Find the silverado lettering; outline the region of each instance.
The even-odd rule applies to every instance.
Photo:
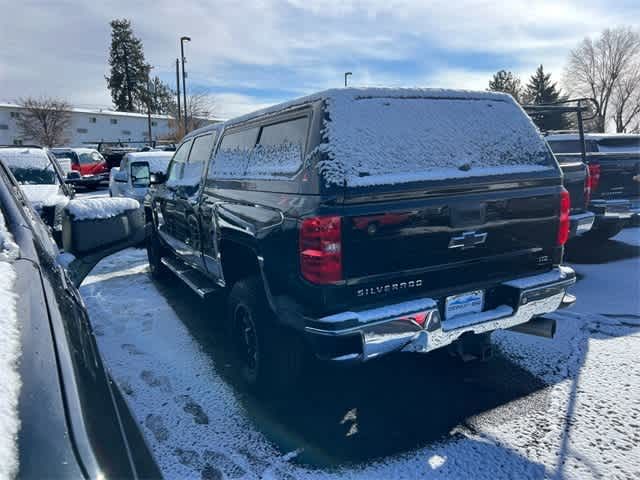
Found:
[[[357,290],[357,296],[360,297],[374,295],[379,295],[384,293],[395,292],[402,290],[422,287],[423,283],[423,280],[414,280],[416,281],[411,281],[395,283],[372,287],[363,288]]]

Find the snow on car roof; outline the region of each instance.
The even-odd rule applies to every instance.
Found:
[[[506,100],[512,98],[508,94],[497,92],[443,89],[424,88],[343,88],[339,89],[330,89],[258,110],[229,120],[225,122],[228,127],[260,116],[279,113],[287,110],[294,109],[303,105],[322,100],[354,100],[362,98],[435,98],[480,99]]]
[[[16,148],[0,148],[0,157],[8,167],[17,167],[37,169],[41,170],[42,169],[51,168],[51,162],[45,151],[41,148],[21,147]]]
[[[150,171],[154,173],[166,171],[168,165],[175,152],[168,151],[149,151],[145,152],[131,152],[126,154],[130,162],[139,161],[144,161],[148,163]]]
[[[0,328],[3,332],[0,344],[0,478],[12,478],[17,473],[18,465],[18,456],[17,439],[20,423],[18,412],[18,404],[21,381],[18,370],[18,364],[20,353],[20,332],[18,327],[17,308],[17,297],[14,290],[16,273],[11,262],[19,256],[19,249],[7,227],[3,213],[0,210]]]

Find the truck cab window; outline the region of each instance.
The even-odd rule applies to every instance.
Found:
[[[203,169],[211,154],[211,152],[215,139],[215,132],[195,138],[189,157],[188,162],[184,165],[184,169],[182,182],[183,184],[195,187],[199,185]]]
[[[188,155],[190,149],[193,142],[194,141],[190,140],[181,145],[176,152],[169,166],[168,177],[168,183],[175,183],[181,181],[183,177],[184,168]]]

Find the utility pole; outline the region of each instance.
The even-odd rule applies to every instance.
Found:
[[[352,72],[345,72],[344,75],[344,86],[347,87],[348,83],[348,77],[352,75]]]
[[[181,108],[180,87],[180,77],[179,72],[180,74],[179,60],[180,59],[176,58],[176,78],[177,100],[177,121],[179,126],[182,122],[181,121]]]
[[[147,85],[147,98],[148,120],[148,142],[150,147],[152,143],[152,134],[151,107],[152,103],[151,84],[151,79],[150,72],[153,67],[149,66],[148,70]]]
[[[186,97],[186,76],[185,67],[184,44],[185,41],[191,42],[191,38],[187,36],[182,36],[180,39],[181,48],[182,68],[182,82],[183,92],[184,120],[184,124],[185,134],[187,133],[188,125],[187,100]]]

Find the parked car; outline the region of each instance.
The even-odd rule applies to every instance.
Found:
[[[488,337],[493,330],[510,328],[551,337],[556,324],[544,317],[569,301],[565,290],[576,281],[573,269],[562,265],[563,247],[569,235],[570,202],[557,161],[527,116],[508,94],[420,89],[333,89],[192,132],[182,140],[165,174],[151,174],[151,187],[146,203],[148,224],[147,249],[151,273],[160,277],[172,271],[203,299],[223,288],[228,295],[229,328],[243,379],[252,387],[281,389],[299,376],[306,353],[337,362],[362,362],[396,351],[427,352],[454,344],[465,355],[483,356],[489,352]]]
[[[59,158],[69,158],[71,161],[71,169],[79,173],[79,176],[68,176],[67,182],[69,183],[91,189],[95,188],[103,182],[108,181],[109,177],[109,172],[105,159],[97,150],[90,148],[53,148],[52,151],[55,156]]]
[[[144,152],[135,152],[127,153],[123,158],[119,167],[115,167],[111,169],[109,182],[109,195],[115,197],[121,197],[119,196],[134,198],[142,202],[147,192],[149,184],[149,177],[150,173],[165,173],[169,162],[173,156],[173,152],[157,151],[146,151]]]
[[[8,168],[0,160],[0,306],[3,334],[0,343],[0,367],[3,373],[0,394],[2,405],[3,471],[18,478],[160,478],[161,474],[121,393],[103,365],[86,310],[75,285],[100,257],[128,245],[126,236],[105,238],[86,234],[104,227],[104,220],[79,220],[72,216],[67,218],[70,228],[67,235],[71,252],[76,254],[77,270],[72,266],[68,271],[59,261],[61,256],[46,227],[34,213],[27,198]],[[88,239],[94,247],[91,254],[83,256],[82,247]],[[82,233],[86,238],[73,238],[76,233]],[[122,199],[99,199],[114,202]],[[116,216],[108,222],[119,221]]]
[[[56,158],[48,149],[38,146],[21,146],[19,147],[0,147],[0,158],[12,172],[32,206],[47,225],[52,229],[52,233],[57,242],[61,241],[62,222],[61,212],[69,200],[73,198],[75,194],[73,188],[65,184],[65,176]]]
[[[599,240],[614,237],[631,221],[637,221],[640,216],[640,135],[610,134],[585,134],[586,159],[590,175],[590,199],[589,208],[596,216],[593,228],[589,233],[590,237]],[[547,136],[547,141],[557,157],[576,162],[580,156],[580,148],[579,137],[574,134],[556,134]]]

